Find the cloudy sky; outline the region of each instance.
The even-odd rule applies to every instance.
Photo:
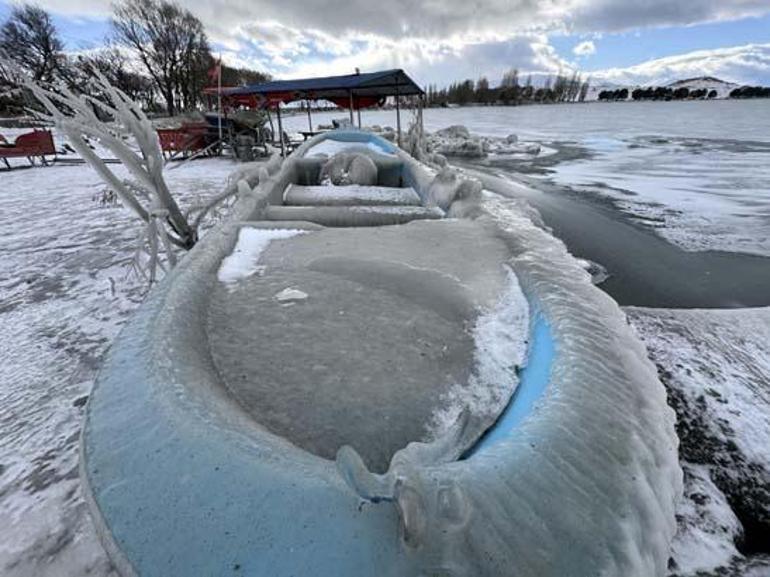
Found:
[[[373,0],[179,0],[205,23],[214,51],[221,52],[226,62],[263,69],[278,77],[350,73],[357,67],[364,71],[388,67],[404,67],[419,83],[444,85],[456,79],[488,77],[494,85],[506,70],[515,66],[524,74],[579,70],[592,77],[595,83],[661,83],[685,77],[711,75],[733,82],[770,85],[770,0],[391,0],[379,3]],[[38,0],[38,4],[54,13],[61,34],[70,50],[86,49],[101,45],[109,31],[110,0]],[[0,0],[0,20],[8,14],[11,4],[6,0]]]

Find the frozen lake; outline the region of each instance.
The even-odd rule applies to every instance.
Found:
[[[619,209],[638,222],[653,229],[668,241],[688,251],[716,250],[770,256],[770,100],[741,101],[660,102],[506,107],[477,107],[425,110],[425,129],[432,131],[454,124],[463,124],[474,134],[503,137],[514,132],[520,139],[539,142],[570,154],[558,154],[552,159],[520,164],[516,168],[529,171],[537,168],[538,177],[594,198],[609,199]],[[395,113],[391,111],[364,111],[361,116],[364,124],[395,125]],[[293,130],[308,129],[305,114],[288,118],[285,125]],[[343,112],[314,115],[315,123],[346,116]],[[402,114],[402,127],[407,128],[411,113]]]
[[[527,198],[541,213],[545,221],[575,254],[606,266],[611,277],[602,285],[620,304],[665,307],[729,307],[770,305],[770,131],[770,100],[736,101],[664,102],[431,109],[425,111],[425,127],[430,132],[454,124],[466,125],[473,134],[497,137],[517,134],[521,140],[542,143],[545,152],[535,159],[493,154],[482,160],[449,159],[453,163],[532,185]],[[387,111],[362,112],[363,124],[395,125],[395,112]],[[303,114],[287,118],[286,125],[291,130],[307,130],[307,116]],[[339,112],[313,115],[314,123],[327,123],[346,114]],[[410,121],[411,112],[402,114],[404,130]]]

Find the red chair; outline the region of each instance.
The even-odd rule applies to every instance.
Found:
[[[8,161],[9,158],[26,157],[33,166],[35,165],[34,159],[39,157],[43,165],[49,165],[45,156],[52,156],[56,157],[56,151],[53,140],[52,133],[46,130],[40,131],[36,130],[18,136],[12,146],[4,137],[0,136],[0,160],[1,158],[9,170],[11,167]]]

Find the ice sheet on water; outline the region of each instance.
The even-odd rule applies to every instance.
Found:
[[[640,222],[653,228],[666,239],[688,251],[719,250],[764,255],[770,255],[770,239],[767,213],[761,209],[770,203],[770,144],[687,138],[640,137],[624,139],[606,137],[585,139],[582,143],[591,154],[591,158],[555,165],[552,177],[557,183],[609,198],[622,210]]]

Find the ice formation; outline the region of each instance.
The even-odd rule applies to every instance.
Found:
[[[493,422],[502,412],[518,385],[517,371],[525,364],[527,350],[526,341],[521,337],[529,332],[529,306],[513,271],[507,270],[507,286],[495,307],[479,316],[472,332],[475,344],[474,359],[475,368],[468,383],[457,384],[446,394],[448,405],[433,414],[432,434],[436,437],[446,434],[465,410],[485,422]]]
[[[503,155],[514,155],[537,156],[541,150],[540,144],[531,142],[527,143],[519,142],[517,135],[510,134],[503,138],[496,137],[472,135],[464,125],[453,125],[428,135],[427,142],[429,151],[437,155],[471,158],[485,158],[488,154]]]
[[[350,149],[350,144],[330,139],[326,139],[311,147],[308,151],[307,156],[316,156],[320,155],[333,156],[338,153],[346,151]],[[387,150],[375,143],[369,142],[371,143],[363,143],[360,145],[380,154],[392,154],[391,150]]]
[[[343,448],[337,458],[342,475],[365,499],[395,501],[400,514],[405,542],[423,570],[456,576],[516,575],[662,575],[666,573],[669,545],[676,529],[674,510],[683,486],[672,413],[643,345],[635,338],[615,302],[592,287],[589,276],[554,237],[536,227],[515,202],[488,195],[483,218],[498,226],[515,255],[511,263],[525,292],[551,325],[557,350],[547,394],[510,437],[461,461],[453,461],[468,425],[468,413],[463,413],[445,435],[428,444],[413,443],[394,456],[387,475],[371,475],[350,448]]]
[[[372,159],[368,155],[354,153],[340,152],[330,158],[321,168],[321,182],[323,183],[327,181],[336,186],[355,184],[356,185],[371,186],[377,184],[377,167]]]
[[[248,227],[240,230],[237,243],[232,253],[224,259],[218,272],[218,279],[224,283],[233,283],[243,278],[253,275],[259,271],[258,262],[260,254],[265,250],[271,241],[290,238],[299,234],[304,234],[303,230],[285,229],[257,229]]]

